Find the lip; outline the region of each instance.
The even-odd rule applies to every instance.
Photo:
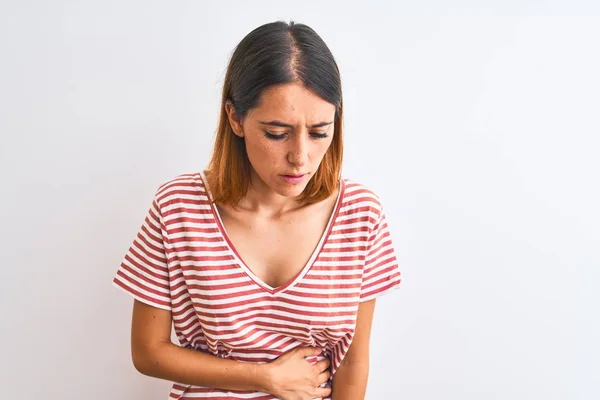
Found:
[[[296,184],[301,183],[303,179],[307,174],[298,174],[294,175],[280,175],[285,182],[292,184]]]

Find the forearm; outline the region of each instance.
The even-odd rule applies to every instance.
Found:
[[[134,364],[137,370],[142,374],[175,382],[200,386],[233,390],[243,390],[264,391],[268,390],[267,374],[265,370],[266,364],[244,363],[220,358],[214,355],[191,349],[181,347],[170,342],[155,345],[153,349],[145,351],[142,356],[134,357]]]
[[[364,400],[366,392],[369,370],[369,363],[357,363],[342,364],[335,373],[332,384],[332,400]]]

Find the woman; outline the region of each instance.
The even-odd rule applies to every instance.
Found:
[[[398,287],[400,275],[381,203],[376,195],[363,185],[341,177],[342,145],[342,95],[339,69],[324,41],[309,27],[301,24],[274,22],[255,29],[240,42],[230,60],[223,89],[221,113],[213,155],[206,171],[180,175],[158,187],[147,217],[114,278],[114,284],[134,296],[132,328],[132,359],[137,370],[144,374],[173,381],[170,398],[255,399],[282,399],[286,400],[323,399],[345,400],[364,399],[369,365],[369,341],[375,298]],[[170,336],[172,322],[180,344],[171,343]]]

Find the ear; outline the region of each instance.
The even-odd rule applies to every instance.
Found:
[[[244,135],[242,123],[242,119],[238,117],[234,107],[230,100],[227,100],[225,104],[225,108],[228,118],[230,124],[235,135],[240,137],[244,137]]]

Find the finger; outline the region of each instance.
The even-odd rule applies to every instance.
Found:
[[[315,392],[315,396],[319,398],[326,398],[331,396],[332,389],[330,387],[327,387],[323,388],[317,388],[317,390]]]
[[[321,354],[322,350],[319,348],[309,346],[307,347],[301,347],[297,348],[299,354],[305,357],[308,356],[315,356]]]
[[[319,371],[324,371],[329,369],[331,362],[329,358],[326,358],[326,359],[319,361],[315,364],[318,367]]]
[[[319,386],[329,381],[330,376],[330,372],[329,371],[325,371],[321,373],[320,373],[318,377],[318,382],[321,382]]]

